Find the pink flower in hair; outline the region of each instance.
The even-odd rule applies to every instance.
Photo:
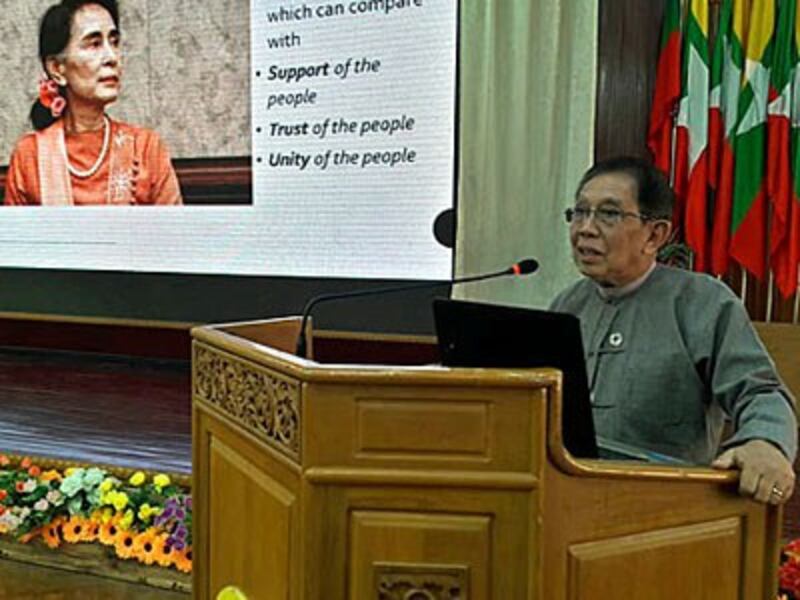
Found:
[[[50,108],[51,113],[54,118],[58,118],[62,115],[67,103],[65,98],[59,95],[52,101]]]
[[[57,84],[54,80],[47,79],[42,82],[42,87],[45,93],[52,97],[59,93],[59,89]]]
[[[58,84],[54,81],[48,78],[44,78],[40,81],[39,88],[39,100],[43,107],[50,109],[51,113],[54,118],[60,117],[66,107],[66,99],[60,93]]]

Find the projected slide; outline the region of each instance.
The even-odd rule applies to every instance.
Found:
[[[228,57],[219,69],[246,69],[251,88],[234,97],[249,104],[252,204],[194,206],[182,200],[180,170],[171,168],[171,143],[184,155],[192,137],[180,135],[181,110],[166,124],[161,112],[131,124],[115,117],[113,104],[136,92],[126,87],[126,45],[113,39],[117,23],[98,6],[81,33],[98,38],[111,57],[117,44],[118,56],[97,67],[96,94],[106,100],[93,128],[81,137],[74,135],[70,105],[61,106],[56,89],[40,86],[38,98],[50,116],[40,132],[28,134],[15,144],[5,182],[5,205],[0,211],[0,262],[3,266],[285,276],[444,279],[451,275],[452,253],[437,243],[431,230],[436,216],[454,204],[457,3],[449,0],[366,0],[324,1],[236,0],[249,15],[250,55]],[[232,18],[230,24],[209,19],[209,31],[193,31],[191,38],[220,36],[220,47],[241,34],[241,23]],[[167,49],[152,38],[148,60],[164,62]],[[208,139],[227,125],[224,119],[202,123]],[[50,70],[63,95],[72,82],[60,79],[57,67]],[[175,23],[191,27],[185,13],[173,15]],[[118,22],[122,41],[127,34],[124,11]],[[197,93],[210,95],[206,80],[197,82]],[[173,9],[167,4],[157,10],[161,19]],[[212,107],[223,116],[226,107]],[[198,13],[206,9],[196,0]]]

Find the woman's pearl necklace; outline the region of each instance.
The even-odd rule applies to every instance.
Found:
[[[82,171],[75,168],[70,164],[68,155],[66,149],[66,145],[64,145],[64,152],[68,170],[71,174],[78,178],[84,179],[92,176],[98,171],[102,164],[108,151],[110,139],[110,119],[105,115],[103,115],[104,123],[104,133],[103,144],[97,160],[91,168],[85,171]]]

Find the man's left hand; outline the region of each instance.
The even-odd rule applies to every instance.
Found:
[[[737,468],[740,470],[739,493],[745,496],[752,496],[756,501],[778,505],[785,503],[791,496],[794,489],[795,477],[792,465],[777,447],[763,440],[751,440],[739,446],[727,450],[712,463],[712,468],[723,469]]]

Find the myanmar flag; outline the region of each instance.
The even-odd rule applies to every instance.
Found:
[[[647,144],[653,155],[655,166],[667,174],[670,173],[672,158],[672,142],[675,110],[681,94],[681,33],[680,29],[681,11],[681,0],[667,0],[663,21],[656,80],[648,133]]]
[[[767,123],[767,100],[774,47],[773,40],[776,0],[753,0],[751,7],[749,29],[745,46],[745,72],[743,85],[739,100],[738,123],[734,145],[735,178],[731,222],[731,256],[756,277],[763,279],[766,273],[766,251],[767,211],[765,170]]]
[[[707,0],[691,0],[685,27],[682,74],[684,86],[678,114],[678,131],[676,147],[676,163],[675,188],[681,200],[677,210],[683,209],[684,235],[687,243],[694,253],[694,268],[698,271],[706,271],[708,267],[708,228],[707,224],[708,164],[709,89],[710,83],[708,30],[709,20],[709,6]]]
[[[709,185],[714,191],[714,206],[712,224],[710,259],[710,271],[717,275],[725,274],[728,270],[731,214],[733,195],[734,167],[733,140],[737,122],[738,105],[744,61],[744,51],[742,41],[745,37],[745,27],[748,14],[745,4],[746,0],[723,0],[720,11],[718,30],[712,58],[709,127]]]
[[[792,154],[797,154],[797,137],[792,135],[792,106],[800,97],[793,84],[798,68],[797,18],[796,1],[782,1],[779,10],[774,49],[775,53],[770,78],[768,116],[768,166],[767,183],[772,212],[769,247],[770,261],[778,288],[785,298],[795,293],[797,286],[797,255],[795,251],[798,243],[797,232],[792,237],[793,215],[797,213],[792,166]],[[789,140],[794,137],[794,143]]]

